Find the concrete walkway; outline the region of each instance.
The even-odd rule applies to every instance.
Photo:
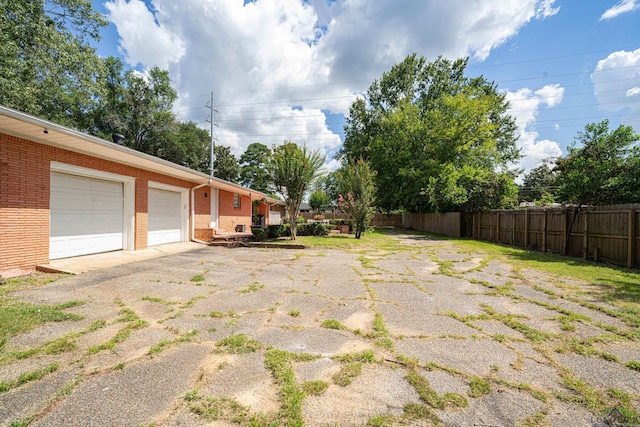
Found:
[[[201,248],[203,244],[192,242],[176,242],[150,247],[146,249],[134,251],[118,251],[54,260],[50,261],[50,263],[38,266],[38,271],[53,272],[59,272],[75,274],[80,274],[92,270],[102,269],[120,265],[189,251]]]
[[[640,411],[640,374],[631,362],[640,362],[640,344],[637,327],[627,324],[621,311],[598,301],[587,284],[534,271],[519,271],[479,254],[460,253],[454,243],[398,232],[395,243],[382,250],[285,250],[195,246],[191,250],[90,271],[11,294],[14,299],[39,304],[83,303],[65,311],[81,316],[81,320],[48,323],[8,340],[0,360],[0,426],[173,426],[290,425],[324,426],[403,425],[500,426],[590,426],[602,421],[615,407],[619,411]]]

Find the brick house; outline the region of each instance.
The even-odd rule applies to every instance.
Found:
[[[253,200],[260,200],[260,208],[266,212],[278,202],[264,194],[134,150],[0,105],[0,275],[8,277],[30,272],[50,260],[117,250],[138,250],[165,243],[184,241],[208,242],[217,230],[236,231],[236,225],[250,230]]]

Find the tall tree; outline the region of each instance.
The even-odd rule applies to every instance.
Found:
[[[599,205],[640,202],[640,192],[636,185],[638,179],[637,170],[637,164],[640,158],[640,150],[637,143],[640,139],[631,126],[621,125],[613,131],[609,130],[609,121],[605,120],[599,123],[593,123],[585,126],[585,130],[578,133],[567,155],[559,158],[555,169],[558,173],[557,180],[559,186],[558,193],[559,200],[579,206],[586,205]]]
[[[132,148],[156,156],[162,149],[163,142],[162,138],[166,133],[175,131],[176,121],[175,117],[171,110],[178,94],[172,87],[168,71],[154,67],[149,70],[147,75],[143,75],[133,70],[126,70],[119,59],[108,58],[105,62],[107,67],[106,86],[108,91],[105,96],[105,101],[101,108],[97,110],[96,124],[98,128],[98,133],[105,137],[110,137],[110,133],[117,132],[125,135],[125,143]]]
[[[214,146],[214,153],[215,157],[214,162],[214,176],[221,179],[236,183],[238,182],[238,178],[240,171],[240,167],[237,158],[231,152],[229,147],[218,145]]]
[[[557,194],[560,201],[573,204],[573,215],[568,227],[564,242],[566,247],[578,213],[586,205],[602,205],[640,202],[640,193],[638,185],[640,180],[640,150],[637,143],[640,139],[639,135],[635,134],[632,127],[621,125],[613,131],[609,131],[609,120],[586,125],[585,130],[578,133],[566,156],[559,158],[556,163],[557,179],[559,187]]]
[[[356,239],[360,239],[363,233],[367,230],[374,211],[372,205],[374,194],[374,175],[369,166],[364,160],[361,159],[356,162],[351,162],[341,168],[338,172],[339,206],[342,210],[350,215],[353,221],[353,229]]]
[[[309,199],[309,204],[311,208],[316,214],[320,214],[324,212],[324,211],[328,206],[330,202],[329,196],[321,189],[316,189],[310,194]]]
[[[92,40],[98,42],[100,28],[108,24],[102,15],[93,10],[91,0],[0,0],[0,104],[8,106],[65,125],[83,129],[86,125],[85,119],[101,89],[97,77],[102,72],[103,64],[90,44]]]
[[[317,177],[325,159],[318,151],[309,151],[305,145],[301,149],[295,142],[288,142],[273,148],[273,155],[269,164],[269,168],[276,191],[284,197],[285,206],[290,222],[290,235],[292,240],[296,240],[296,220],[298,216],[301,203],[305,193]]]
[[[556,179],[555,174],[545,161],[524,176],[523,183],[519,188],[519,201],[525,201],[543,204],[553,203],[555,199],[554,195],[556,191]]]
[[[352,106],[345,130],[345,142],[338,156],[344,162],[357,161],[361,156],[375,172],[376,205],[387,211],[398,209],[417,212],[451,209],[455,210],[482,209],[510,204],[515,185],[507,184],[512,177],[507,167],[520,156],[515,144],[515,121],[506,114],[508,106],[504,94],[499,93],[495,85],[481,77],[473,78],[464,77],[467,59],[451,61],[440,57],[431,63],[413,54],[395,66],[372,84],[367,92],[367,100],[357,99]],[[437,185],[446,184],[453,194],[438,191]],[[498,197],[495,201],[479,195]]]
[[[240,182],[243,186],[251,188],[265,193],[269,193],[273,192],[273,187],[267,166],[271,153],[270,149],[265,145],[258,142],[254,142],[249,145],[244,153],[240,157],[239,161],[241,166],[240,173]]]
[[[204,173],[210,173],[210,136],[208,131],[197,127],[195,122],[190,121],[186,122],[176,123],[175,129],[169,132],[165,132],[159,136],[161,142],[156,154],[157,156],[174,163],[182,165]]]

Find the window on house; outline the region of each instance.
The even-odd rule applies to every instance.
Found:
[[[239,209],[241,208],[241,195],[239,194],[234,193],[234,197],[233,206],[234,208]]]

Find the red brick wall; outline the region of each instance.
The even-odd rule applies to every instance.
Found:
[[[244,224],[247,231],[250,231],[252,207],[250,197],[242,195],[241,198],[241,207],[237,209],[233,207],[234,193],[222,190],[219,190],[219,224],[218,228],[231,232],[235,230],[236,225]]]
[[[212,190],[209,186],[195,190],[194,194],[195,214],[195,229],[205,229],[210,228],[211,216],[211,198]]]
[[[44,145],[0,133],[0,274],[7,276],[32,271],[37,264],[48,263],[49,243],[50,163],[53,161],[128,176],[136,177],[135,194],[135,249],[143,249],[147,247],[148,180],[186,188],[194,187],[195,183],[174,178],[105,160]],[[205,209],[198,201],[195,209]],[[211,210],[207,207],[203,215]]]

